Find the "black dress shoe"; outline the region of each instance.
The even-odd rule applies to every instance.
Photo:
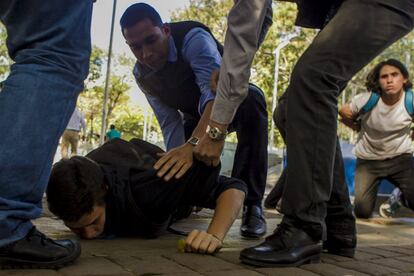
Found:
[[[55,241],[48,238],[34,227],[33,227],[29,233],[24,238],[13,243],[0,248],[0,268],[51,268],[55,269],[60,268],[72,262],[79,257],[81,250],[79,242],[72,240],[57,240]]]
[[[277,228],[273,234],[266,238],[264,242],[256,246],[244,249],[240,254],[240,260],[244,263],[256,266],[271,267],[277,267],[298,266],[307,263],[316,263],[320,261],[320,255],[322,248],[321,243],[312,239],[306,232],[289,224],[281,223]]]
[[[330,254],[333,254],[351,258],[354,257],[356,247],[357,243],[356,230],[355,219],[352,214],[341,218],[326,218],[327,238],[323,243],[323,250]]]
[[[244,206],[243,214],[242,223],[240,230],[241,236],[248,238],[259,238],[266,234],[266,222],[263,216],[262,209],[260,206],[254,205],[250,206]]]

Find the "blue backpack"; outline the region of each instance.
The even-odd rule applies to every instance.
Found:
[[[380,94],[378,92],[372,91],[370,96],[367,102],[360,110],[357,117],[357,120],[361,118],[361,116],[369,112],[375,107],[378,102],[380,98]],[[409,115],[414,119],[414,105],[413,103],[414,95],[413,91],[410,89],[405,91],[405,97],[404,101],[405,105],[405,108]]]

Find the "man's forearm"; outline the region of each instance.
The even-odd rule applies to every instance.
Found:
[[[223,240],[228,231],[237,217],[244,201],[245,193],[237,189],[232,188],[225,191],[219,196],[217,200],[215,212],[212,220],[208,228],[207,232],[215,236],[221,240]]]
[[[250,75],[250,68],[259,44],[259,40],[263,37],[262,29],[264,20],[270,3],[270,9],[272,3],[267,0],[237,0],[230,12],[228,18],[228,27],[225,38],[224,47],[224,52],[220,72],[217,94],[211,116],[211,121],[221,124],[228,125],[232,120],[239,106],[248,94],[248,82]],[[246,14],[249,14],[249,20],[246,20]]]
[[[193,131],[192,136],[200,139],[205,133],[207,128],[208,123],[209,125],[209,120],[214,101],[209,101],[205,106],[204,110],[198,123],[196,127]]]

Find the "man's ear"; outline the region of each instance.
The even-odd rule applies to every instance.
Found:
[[[164,33],[166,36],[170,36],[171,34],[171,29],[168,23],[164,23],[161,28],[161,29]]]

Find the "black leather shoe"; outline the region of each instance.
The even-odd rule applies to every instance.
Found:
[[[351,235],[336,237],[331,236],[327,235],[327,240],[323,242],[323,250],[330,254],[332,254],[346,257],[353,258],[355,253],[356,243],[356,237]]]
[[[259,245],[242,250],[240,254],[240,260],[244,263],[256,266],[271,267],[277,267],[298,266],[307,263],[316,263],[320,261],[320,255],[322,248],[321,243],[312,239],[306,232],[289,224],[281,223],[277,228],[273,234],[267,237],[265,241]]]
[[[355,219],[352,214],[341,218],[339,217],[332,218],[328,216],[326,219],[327,235],[327,240],[323,242],[323,250],[330,254],[333,254],[351,258],[354,257],[356,247],[357,243],[356,230]]]
[[[33,227],[29,233],[24,238],[13,243],[0,248],[0,268],[51,268],[55,269],[60,268],[72,262],[79,257],[81,250],[80,243],[73,240],[57,240],[55,241],[48,238],[34,227]]]
[[[254,205],[249,206],[244,206],[243,214],[242,223],[240,230],[240,234],[244,237],[249,238],[259,238],[266,234],[266,222],[263,216],[262,209],[260,206]]]

